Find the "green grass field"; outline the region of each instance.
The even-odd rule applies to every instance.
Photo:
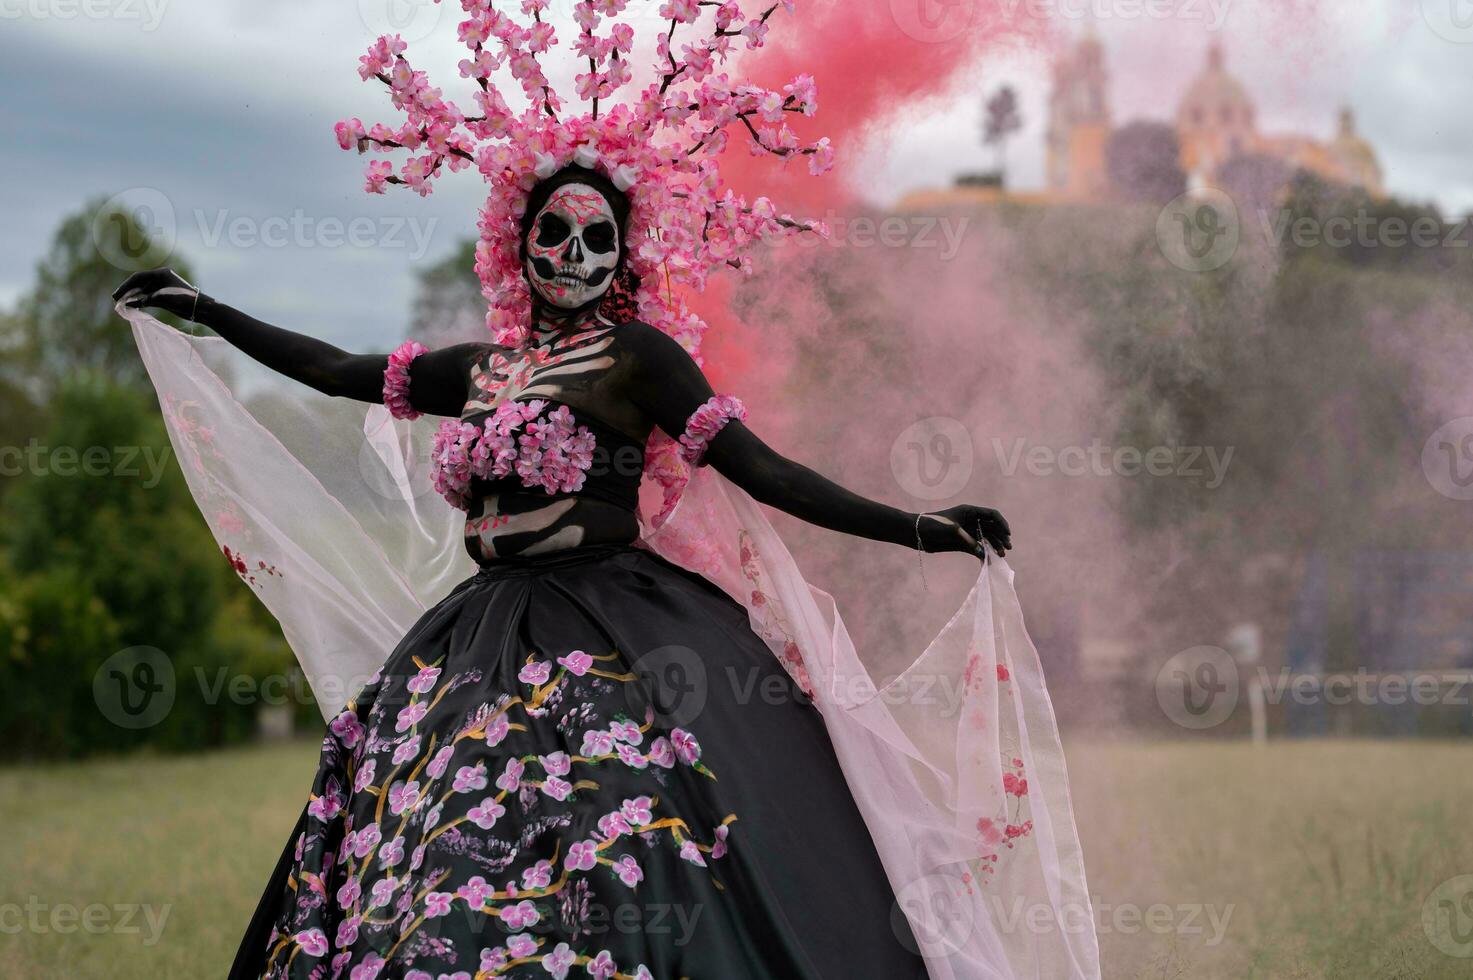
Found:
[[[1473,961],[1442,953],[1423,932],[1422,902],[1441,881],[1473,871],[1473,745],[1411,742],[1325,742],[1270,745],[1078,744],[1069,749],[1075,804],[1097,911],[1107,978],[1357,978],[1430,980],[1473,976]],[[310,780],[316,747],[298,743],[180,758],[148,758],[0,772],[0,978],[206,978],[222,976]],[[143,905],[153,917],[117,908]]]

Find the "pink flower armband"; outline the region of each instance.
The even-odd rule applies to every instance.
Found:
[[[393,417],[398,419],[415,420],[423,414],[414,409],[410,400],[410,369],[412,361],[429,350],[417,341],[407,341],[388,356],[388,363],[384,375],[383,402]]]
[[[729,395],[715,395],[694,411],[687,421],[684,433],[680,437],[680,455],[691,466],[699,466],[710,441],[732,420],[744,421],[747,417],[747,409],[740,399]]]

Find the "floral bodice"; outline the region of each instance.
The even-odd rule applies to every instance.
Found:
[[[490,410],[442,422],[435,436],[431,459],[431,472],[436,490],[456,507],[469,511],[474,500],[491,492],[539,491],[553,496],[585,494],[633,509],[637,501],[638,479],[643,467],[643,448],[632,439],[594,420],[577,416],[570,406],[548,399],[506,400]],[[611,457],[616,449],[621,458],[620,465]]]
[[[708,444],[728,421],[745,417],[745,409],[735,397],[717,395],[666,414],[648,443],[627,433],[631,421],[609,397],[626,397],[601,384],[611,371],[618,371],[624,351],[616,341],[617,326],[600,324],[551,336],[520,356],[493,347],[471,366],[469,398],[458,417],[440,422],[431,451],[431,476],[435,489],[454,506],[466,511],[467,550],[478,562],[592,544],[633,542],[640,534],[639,502],[641,477],[647,473],[665,492],[662,506],[649,523],[657,527],[672,508],[693,466],[700,465]],[[382,400],[396,418],[419,417],[410,397],[410,369],[427,350],[411,341],[389,356]],[[585,408],[589,403],[607,405],[605,413]]]

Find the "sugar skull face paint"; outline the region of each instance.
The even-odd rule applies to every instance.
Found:
[[[560,309],[575,309],[600,299],[611,286],[620,256],[620,244],[615,215],[605,197],[587,184],[571,183],[558,189],[537,215],[527,241],[526,254],[526,271],[533,288],[546,302]]]

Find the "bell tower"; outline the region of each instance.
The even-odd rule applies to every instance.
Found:
[[[1047,186],[1050,191],[1063,196],[1087,198],[1103,196],[1108,182],[1105,164],[1105,146],[1111,126],[1108,98],[1108,77],[1102,44],[1091,28],[1073,50],[1061,57],[1054,65],[1047,136]]]

